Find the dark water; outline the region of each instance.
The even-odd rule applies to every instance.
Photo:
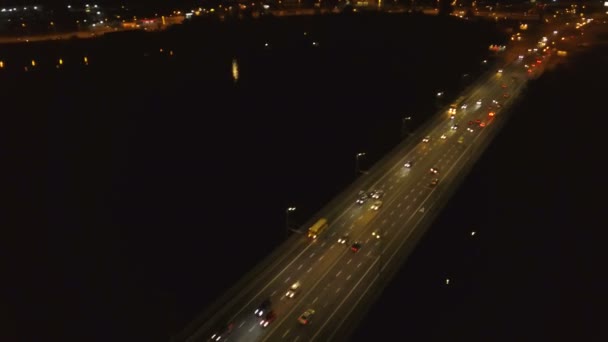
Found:
[[[9,171],[7,188],[16,194],[7,241],[8,327],[6,340],[165,341],[284,239],[284,208],[293,205],[299,209],[290,216],[294,223],[302,223],[353,179],[355,153],[368,152],[362,166],[369,166],[400,139],[401,119],[412,114],[415,127],[436,110],[434,93],[444,89],[448,98],[464,85],[462,73],[480,73],[479,61],[487,57],[487,46],[502,37],[481,24],[432,18],[359,16],[336,18],[299,18],[262,23],[202,24],[191,32],[185,29],[156,36],[134,34],[71,45],[67,43],[1,50],[6,56],[3,146]],[[576,246],[592,252],[569,233],[578,226],[581,215],[567,212],[585,197],[581,185],[592,180],[555,160],[586,160],[566,142],[570,119],[552,120],[539,114],[575,113],[545,99],[561,95],[530,93],[542,103],[528,114],[523,108],[493,147],[462,188],[472,192],[458,194],[367,320],[358,336],[410,334],[420,340],[455,339],[493,340],[522,334],[527,329],[539,336],[563,315],[555,313],[566,305],[582,317],[594,314],[595,304],[567,294],[571,286],[595,280],[587,255],[574,252]],[[233,57],[238,61],[240,78],[236,85],[230,76]],[[549,138],[540,138],[536,128],[548,123]],[[37,70],[21,71],[30,59],[37,59]],[[455,280],[448,290],[441,285],[447,273]],[[544,325],[534,323],[550,313],[555,316]],[[564,141],[565,154],[557,152],[555,141]],[[475,240],[466,235],[473,227],[480,232]],[[62,69],[53,69],[58,57],[65,59]],[[525,133],[514,132],[512,127],[527,128]]]

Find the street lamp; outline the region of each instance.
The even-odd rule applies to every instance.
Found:
[[[289,213],[296,210],[296,207],[288,207],[286,210],[286,237],[290,236],[289,235]]]
[[[373,238],[374,236],[378,241],[379,246],[378,261],[378,276],[380,276],[383,264],[382,266],[383,247],[382,242],[382,240],[380,234],[378,231],[374,231],[372,234]]]
[[[355,174],[358,175],[360,171],[359,168],[359,157],[364,156],[365,156],[365,153],[358,153],[357,152],[356,157]]]
[[[408,135],[409,135],[409,133],[407,129],[407,121],[411,121],[413,117],[409,116],[407,117],[402,118],[402,137]]]

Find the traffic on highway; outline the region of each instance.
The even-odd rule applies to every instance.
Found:
[[[533,36],[524,31],[506,49],[509,53],[451,104],[434,115],[423,129],[363,176],[364,180],[346,190],[343,199],[322,210],[318,217],[314,217],[301,234],[294,236],[287,250],[253,280],[215,315],[187,337],[185,341],[329,341],[342,339],[341,328],[349,323],[361,302],[379,282],[387,281],[382,276],[393,262],[397,264],[414,248],[416,238],[433,220],[442,203],[458,185],[461,177],[479,157],[506,119],[507,109],[522,92],[530,78],[538,77],[554,53],[550,43],[560,38],[559,30],[563,23],[557,22],[543,27],[544,32]]]

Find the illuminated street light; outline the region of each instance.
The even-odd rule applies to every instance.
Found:
[[[407,129],[407,121],[411,121],[413,117],[409,116],[407,117],[402,118],[402,137],[403,137],[410,134],[409,133]]]
[[[286,210],[286,237],[290,236],[289,235],[289,229],[290,231],[289,224],[289,213],[295,211],[296,209],[296,207],[288,207]]]
[[[360,173],[359,164],[359,157],[365,156],[365,153],[357,153],[356,156],[355,174],[356,175],[358,175]]]

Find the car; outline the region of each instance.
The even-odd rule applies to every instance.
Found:
[[[437,174],[439,171],[437,168],[433,167],[430,168],[430,173],[433,174]]]
[[[361,205],[365,203],[369,198],[370,197],[366,194],[362,194],[356,201],[357,204]]]
[[[405,168],[411,168],[413,164],[413,161],[407,161],[404,165]]]
[[[459,126],[457,125],[453,125],[452,127],[451,125],[451,130],[457,130]]]
[[[501,86],[501,88],[505,89],[506,87],[507,89],[507,85],[503,83]]]
[[[462,104],[461,107],[461,109],[464,109],[462,110],[467,109],[467,104]]]
[[[462,144],[463,142],[464,144],[464,138],[462,135],[460,138],[459,136],[458,143]]]
[[[260,325],[265,328],[266,327],[276,319],[276,314],[271,310],[266,314],[265,318],[260,321]]]
[[[471,132],[475,132],[474,131],[471,127],[467,127],[467,131]]]
[[[356,242],[351,245],[351,250],[356,253],[357,252],[359,251],[362,245],[360,242]]]
[[[454,120],[455,119],[455,115],[453,114],[451,115],[450,116],[450,120]]]
[[[502,74],[503,73],[503,69],[498,69],[497,72],[498,74]]]
[[[486,124],[485,122],[481,122],[479,125],[479,127],[483,128],[484,126],[485,128]]]
[[[230,335],[234,327],[234,323],[231,323],[219,329],[211,336],[211,340],[214,341],[219,341]]]
[[[349,235],[347,234],[344,235],[338,239],[338,243],[341,244],[345,244],[347,243],[349,239]]]
[[[370,208],[371,210],[375,210],[377,211],[382,206],[383,202],[379,200],[378,200],[374,202]]]
[[[301,285],[300,281],[296,281],[289,289],[286,293],[286,297],[291,298],[292,298],[295,296],[296,292],[301,286]]]
[[[299,318],[298,316],[298,322],[301,324],[305,325],[309,324],[312,317],[315,313],[315,310],[311,309],[307,309]]]
[[[509,96],[509,94],[508,93],[504,93],[503,96],[503,98],[508,98]]]
[[[372,236],[378,239],[382,236],[381,235],[379,231],[374,231],[373,233],[372,231]]]
[[[476,103],[476,105],[481,106],[482,104],[482,99],[479,99]]]
[[[289,298],[293,298],[296,294],[296,292],[302,285],[299,280],[294,283],[293,283],[285,295],[285,297]]]
[[[428,143],[430,140],[431,139],[430,136],[427,136],[423,138],[422,141],[424,143]]]
[[[493,117],[495,116],[495,112],[494,111],[490,111],[488,114],[488,116]]]
[[[378,199],[382,197],[384,194],[385,193],[381,190],[374,190],[370,192],[370,197],[374,199]]]
[[[430,184],[431,187],[433,187],[437,185],[439,181],[439,180],[440,179],[436,178],[432,180]]]
[[[255,310],[254,312],[256,316],[261,317],[270,309],[271,305],[271,303],[270,298],[266,298]]]
[[[440,138],[440,139],[444,140],[448,137],[444,134],[442,134]]]

